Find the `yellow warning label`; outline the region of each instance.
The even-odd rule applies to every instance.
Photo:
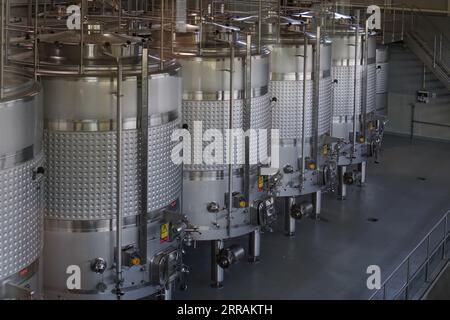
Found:
[[[261,189],[259,190],[263,189],[264,185],[264,178],[263,176],[259,176],[258,179],[258,189]]]
[[[163,241],[167,241],[169,238],[169,224],[167,223],[160,225],[160,231],[161,239],[162,243]]]

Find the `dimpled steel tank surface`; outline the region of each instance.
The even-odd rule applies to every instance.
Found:
[[[40,67],[45,95],[45,149],[48,166],[45,211],[45,248],[46,266],[44,278],[45,298],[50,299],[138,299],[163,291],[169,299],[173,281],[178,277],[181,255],[179,237],[183,228],[180,215],[176,213],[181,190],[182,168],[171,161],[172,147],[171,135],[180,125],[181,81],[179,65],[167,60],[162,67],[159,60],[152,58],[142,62],[141,39],[115,34],[86,34],[84,38],[83,73],[80,74],[79,33],[65,32],[42,36],[39,43]],[[148,99],[148,134],[140,130],[145,123],[140,117],[143,101]],[[120,97],[122,143],[118,144],[117,116],[118,96]],[[148,69],[148,85],[146,89],[140,76],[146,65]],[[118,205],[122,207],[123,228],[117,228]],[[121,204],[117,201],[118,177],[120,175]],[[122,57],[119,65],[114,56]],[[120,145],[121,157],[116,154]],[[118,238],[121,244],[117,251]]]
[[[3,72],[4,79],[2,97],[0,101],[0,266],[0,299],[15,299],[30,298],[33,293],[40,293],[40,283],[42,279],[39,275],[39,267],[42,262],[41,256],[43,244],[42,223],[43,187],[42,182],[44,171],[44,160],[42,148],[43,128],[41,89],[33,80],[12,72]]]
[[[274,34],[265,41],[271,43],[269,47],[271,51],[271,68],[270,91],[274,101],[272,111],[272,128],[280,130],[280,161],[279,170],[272,188],[275,195],[279,198],[278,207],[285,215],[285,230],[288,235],[293,236],[295,231],[295,220],[300,218],[307,214],[320,215],[321,192],[326,188],[329,163],[326,141],[330,134],[331,128],[332,96],[331,61],[331,44],[322,38],[318,49],[315,32],[305,33],[286,29],[291,25],[283,27],[278,39]],[[319,70],[319,79],[314,79],[315,67]],[[304,195],[313,195],[311,199],[299,199]]]

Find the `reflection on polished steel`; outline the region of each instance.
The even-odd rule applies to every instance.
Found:
[[[387,116],[388,90],[389,64],[389,50],[388,46],[378,45],[376,51],[376,72],[377,76],[376,81],[376,111],[381,114]]]

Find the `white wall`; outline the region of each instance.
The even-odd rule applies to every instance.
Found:
[[[387,130],[389,132],[409,135],[411,127],[411,109],[410,104],[415,103],[416,107],[415,116],[416,120],[450,125],[450,91],[444,88],[442,84],[436,79],[432,73],[427,72],[426,81],[426,88],[431,92],[436,93],[436,98],[432,99],[430,104],[424,104],[416,103],[416,92],[422,88],[422,81],[423,65],[419,60],[409,49],[403,48],[401,44],[397,44],[390,47],[390,70],[389,81],[388,110],[389,122]],[[450,140],[450,128],[445,128],[416,124],[414,132],[415,135],[429,138]]]

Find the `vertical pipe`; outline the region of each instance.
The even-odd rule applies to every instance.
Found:
[[[338,186],[338,196],[340,200],[345,200],[345,199],[347,195],[347,187],[345,183],[344,179],[347,169],[347,167],[345,166],[338,166],[339,185]]]
[[[312,128],[313,130],[312,134],[313,138],[312,147],[312,158],[317,167],[318,162],[319,152],[319,111],[320,89],[320,72],[321,50],[321,26],[317,26],[316,31],[316,41],[313,60],[314,61],[313,82],[313,124]]]
[[[260,229],[259,227],[254,230],[254,231],[250,233],[249,238],[249,262],[254,263],[258,262],[259,260],[261,248],[260,245],[261,234],[260,233]]]
[[[308,53],[307,55],[308,47],[308,37],[305,29],[304,35],[303,58],[303,81],[302,104],[302,137],[301,144],[302,142],[301,156],[302,160],[301,165],[301,188],[303,189],[304,182],[305,178],[306,162],[305,155],[306,139],[305,134],[306,136],[306,115],[307,93],[306,95],[307,87],[307,65],[308,67],[307,61]]]
[[[335,32],[335,20],[337,8],[337,2],[335,1],[333,5],[333,9],[332,24],[332,33],[334,36]]]
[[[320,190],[313,194],[313,201],[314,211],[316,219],[318,219],[321,212],[322,204],[322,191]]]
[[[27,25],[29,28],[30,29],[32,28],[33,14],[33,0],[28,0],[28,4],[27,19]]]
[[[258,52],[261,53],[262,45],[262,21],[263,17],[262,10],[262,0],[259,0],[258,15],[259,19],[258,20]],[[280,28],[280,26],[277,27]]]
[[[171,53],[175,52],[174,51],[174,44],[173,37],[175,33],[176,21],[175,23],[176,17],[175,17],[176,15],[175,0],[172,0],[171,3],[171,22],[170,24],[172,41],[170,41],[171,43]]]
[[[244,79],[245,87],[244,114],[244,120],[243,127],[244,131],[251,129],[251,111],[252,97],[251,93],[252,93],[251,87],[252,58],[251,54],[252,40],[251,34],[249,33],[246,40],[246,50]],[[244,177],[244,187],[245,199],[249,202],[251,201],[250,196],[250,188],[251,190],[250,181],[250,136],[245,136],[245,154]]]
[[[392,38],[392,42],[395,42],[395,38],[396,24],[396,10],[394,7],[393,12],[393,25]]]
[[[86,6],[86,0],[82,0],[81,2],[81,6],[80,11],[81,11],[80,22],[80,58],[79,73],[82,74],[84,73],[84,21]]]
[[[442,63],[442,53],[443,39],[443,35],[441,32],[439,39],[439,59]]]
[[[141,167],[142,171],[140,172],[141,178],[141,212],[139,220],[140,220],[139,227],[140,225],[139,236],[139,246],[141,258],[141,262],[145,264],[147,260],[147,226],[148,204],[148,176],[149,142],[149,122],[148,99],[148,49],[145,45],[142,52],[141,73],[141,88],[140,113],[141,147],[140,151]]]
[[[433,54],[433,68],[436,68],[436,64],[437,48],[437,36],[435,33],[434,37]]]
[[[44,0],[43,9],[43,14],[44,12],[43,17],[44,24],[46,27],[47,23],[46,22],[47,18],[46,20],[47,12],[47,0]]]
[[[122,18],[122,1],[118,1],[118,30],[119,34],[121,32]]]
[[[211,243],[211,279],[212,281],[211,286],[214,288],[219,288],[223,287],[224,276],[224,272],[223,268],[220,267],[217,262],[217,257],[220,252],[223,248],[223,240],[212,240]]]
[[[292,237],[295,235],[295,227],[296,227],[295,223],[296,221],[291,215],[292,206],[294,205],[294,200],[296,200],[292,197],[284,197],[282,198],[283,202],[284,219],[285,227],[285,231],[287,236]]]
[[[422,89],[426,89],[426,66],[427,65],[423,64],[422,82]]]
[[[405,40],[404,39],[404,33],[405,17],[405,10],[404,6],[402,6],[402,10],[401,27],[401,41]]]
[[[361,111],[360,134],[361,136],[366,137],[366,123],[367,115],[366,117],[367,109],[367,104],[368,98],[367,100],[368,88],[368,66],[369,44],[369,29],[368,20],[365,23],[365,33],[363,45],[362,60],[363,73],[362,82],[362,102]]]
[[[34,80],[37,81],[38,60],[38,16],[39,0],[35,0],[35,4],[34,33]]]
[[[387,13],[387,0],[385,0],[384,3],[383,19],[383,23],[382,40],[382,44],[385,44],[386,42],[386,36],[385,38],[387,22],[386,20],[387,16],[386,11]]]
[[[366,182],[366,162],[364,161],[358,165],[358,168],[361,175],[360,181],[360,185],[363,186]]]
[[[356,9],[356,16],[357,24],[356,22],[355,41],[355,46],[354,69],[354,90],[353,95],[354,93],[353,114],[353,125],[352,148],[352,158],[354,157],[356,150],[356,136],[357,114],[357,110],[358,106],[357,101],[358,69],[359,71],[358,64],[360,54],[359,49],[360,51],[359,44],[359,29],[360,15],[360,11]]]
[[[10,1],[8,0],[4,0],[6,1],[5,8],[5,24],[4,28],[5,32],[4,38],[5,46],[5,55],[4,57],[5,61],[5,65],[8,65],[9,44],[8,26],[10,21]]]
[[[162,70],[164,67],[164,9],[165,11],[164,4],[164,0],[161,0],[161,19],[160,38],[160,69]]]
[[[116,121],[116,199],[116,291],[117,299],[120,300],[122,293],[121,287],[123,282],[122,273],[122,240],[123,218],[122,179],[123,159],[122,145],[123,125],[122,120],[123,116],[122,111],[122,81],[123,77],[122,62],[120,58],[117,58],[117,92]]]
[[[278,1],[278,15],[277,19],[278,17],[277,34],[277,42],[279,45],[280,41],[281,25],[281,1]]]
[[[413,140],[414,136],[414,131],[415,115],[415,104],[412,103],[411,106],[411,117],[410,134],[410,139]]]
[[[233,127],[233,106],[234,102],[233,89],[234,85],[233,81],[234,73],[234,69],[235,49],[233,41],[230,41],[230,77],[229,90],[230,94],[229,101],[229,126],[228,149],[228,162],[229,160],[228,169],[228,195],[227,218],[227,233],[229,237],[231,234],[231,224],[233,200],[232,189],[233,191],[233,166],[234,158],[233,137],[232,133]]]
[[[1,28],[0,33],[0,82],[0,99],[3,99],[4,95],[4,63],[5,49],[4,44],[5,40],[4,37],[5,19],[4,4],[3,0],[0,4],[0,24]]]
[[[199,16],[200,20],[199,25],[199,37],[198,50],[198,54],[201,55],[202,53],[203,34],[203,1],[200,1],[199,6]]]

